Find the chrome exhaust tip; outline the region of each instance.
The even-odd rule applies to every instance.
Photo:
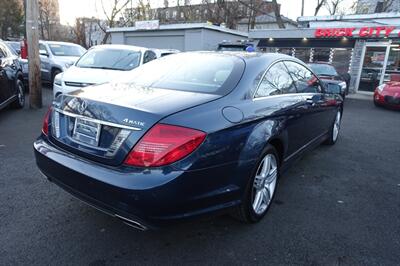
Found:
[[[132,220],[116,214],[114,214],[114,216],[121,220],[122,220],[122,222],[129,226],[139,230],[141,231],[145,231],[149,229],[148,228],[140,223],[140,222]]]

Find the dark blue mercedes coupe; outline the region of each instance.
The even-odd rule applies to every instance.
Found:
[[[326,85],[301,61],[286,55],[237,52],[188,52],[169,56],[153,61],[127,73],[120,81],[80,89],[68,95],[62,95],[56,98],[45,117],[41,135],[34,143],[36,161],[40,170],[48,179],[83,201],[96,208],[109,214],[138,229],[157,228],[169,223],[203,215],[228,212],[243,221],[250,223],[258,222],[266,213],[274,196],[280,175],[295,159],[308,150],[322,143],[331,144],[337,142],[343,110],[343,100],[340,94],[340,86]]]

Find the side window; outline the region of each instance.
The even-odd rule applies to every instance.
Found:
[[[255,95],[255,97],[262,97],[275,95],[279,94],[296,93],[296,88],[294,85],[294,83],[285,66],[282,62],[280,62],[273,65],[267,72],[262,79]]]
[[[48,54],[48,52],[45,45],[40,43],[39,46],[39,51],[42,52],[42,51]]]
[[[309,70],[303,66],[297,63],[289,61],[286,61],[285,64],[288,68],[289,72],[293,79],[297,88],[297,92],[300,93],[316,93],[321,92],[321,87],[316,76]]]
[[[157,58],[156,54],[152,51],[149,50],[145,52],[144,57],[143,64],[147,63]]]

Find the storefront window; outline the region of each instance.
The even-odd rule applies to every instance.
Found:
[[[313,62],[329,62],[330,52],[331,54],[331,49],[329,48],[314,48],[313,57]]]
[[[391,75],[396,74],[400,74],[400,49],[399,44],[395,44],[391,46],[387,63],[386,72],[384,81],[389,81],[391,77]]]
[[[359,86],[359,90],[366,91],[373,91],[380,84],[382,76],[384,72],[384,67],[383,69],[385,59],[386,51],[386,46],[367,46],[365,52],[363,66],[361,74]],[[387,79],[386,77],[383,79]]]
[[[335,48],[333,51],[332,65],[336,68],[336,70],[339,74],[343,74],[348,73],[350,61],[351,59],[352,49],[346,48]]]
[[[279,48],[277,52],[280,53],[292,56],[292,54],[293,48]]]
[[[301,60],[306,63],[309,63],[310,61],[310,48],[296,48],[295,51],[295,57]]]

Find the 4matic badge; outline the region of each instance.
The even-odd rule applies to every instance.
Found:
[[[122,120],[124,123],[134,126],[139,126],[144,127],[145,123],[145,122],[135,120],[131,120],[127,118],[126,118]]]

